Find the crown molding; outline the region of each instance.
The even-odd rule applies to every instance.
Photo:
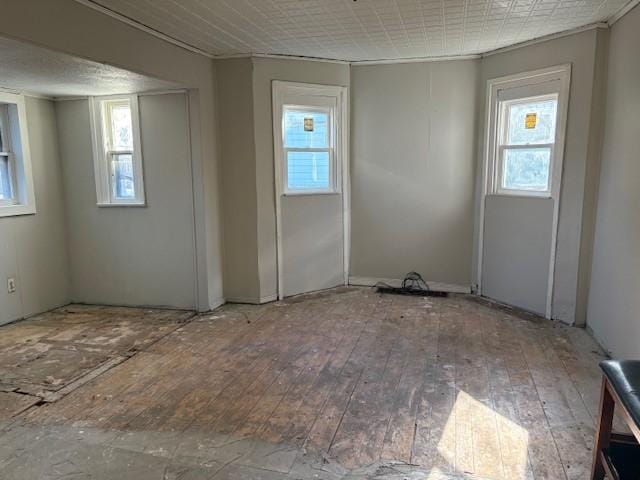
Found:
[[[181,94],[188,93],[189,90],[184,88],[177,88],[175,89],[168,89],[156,90],[142,91],[130,93],[126,93],[125,95],[148,96],[160,95]],[[51,99],[57,102],[74,101],[83,100],[87,100],[95,96],[107,97],[111,95],[109,94],[105,95],[84,95],[64,96],[52,97]],[[120,95],[112,94],[118,96]]]
[[[448,61],[469,60],[482,58],[482,54],[471,54],[469,55],[436,56],[432,57],[417,57],[394,59],[370,60],[351,61],[350,63],[355,66],[374,65],[397,64],[422,63],[429,62],[439,62]]]
[[[543,36],[515,44],[510,45],[486,52],[481,55],[484,58],[497,54],[503,53],[544,42],[565,37],[570,36],[595,29],[605,29],[609,28],[608,23],[603,22],[599,22],[584,26]]]
[[[254,58],[262,58],[277,59],[290,60],[311,61],[325,63],[345,64],[346,65],[353,63],[347,60],[326,58],[316,57],[311,57],[291,55],[273,54],[258,53],[250,55]]]
[[[354,63],[346,60],[326,58],[301,56],[280,54],[254,53],[241,53],[237,54],[214,55],[212,58],[215,60],[223,60],[243,58],[263,58],[283,60],[311,61],[316,62],[326,63],[343,64],[348,65]]]
[[[194,46],[170,36],[163,33],[138,21],[117,12],[113,10],[98,4],[91,0],[73,0],[78,3],[118,20],[130,26],[156,37],[173,45],[189,51],[212,59],[214,56]]]
[[[226,60],[235,59],[248,58],[252,58],[254,54],[246,53],[239,53],[237,54],[230,54],[214,55],[211,57],[215,60]]]
[[[39,99],[53,101],[56,99],[54,97],[39,93],[28,91],[18,89],[14,89],[5,87],[0,87],[0,92],[8,93],[12,94]]]
[[[608,25],[611,26],[621,19],[623,17],[637,6],[640,4],[640,0],[631,0],[610,17],[607,21]]]

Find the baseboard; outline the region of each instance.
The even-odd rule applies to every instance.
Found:
[[[252,297],[228,297],[226,300],[227,303],[244,304],[258,305],[273,302],[277,300],[277,295],[269,295],[271,296],[259,297],[260,298]]]
[[[204,313],[207,311],[212,311],[222,306],[226,303],[226,299],[221,297],[215,299],[214,300],[211,304],[208,310],[204,311],[204,312],[200,310],[199,313]]]
[[[79,301],[73,300],[64,306],[74,305],[89,306],[107,307],[122,308],[145,309],[168,310],[190,312],[197,312],[197,307],[183,307],[167,305],[143,304],[136,304],[93,301]]]
[[[605,354],[609,356],[610,358],[614,358],[611,349],[608,348],[605,344],[588,324],[587,323],[584,327],[586,331]]]
[[[402,279],[377,278],[371,277],[349,277],[349,285],[356,286],[374,286],[379,283],[384,283],[394,287],[401,287]],[[431,289],[441,291],[453,293],[460,293],[467,294],[471,293],[471,286],[466,286],[426,280],[426,281]]]

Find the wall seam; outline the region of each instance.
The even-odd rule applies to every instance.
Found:
[[[576,325],[581,326],[587,325],[587,317],[590,287],[593,264],[593,259],[598,203],[604,139],[604,131],[606,124],[609,45],[609,31],[597,33],[594,56],[594,87],[591,91],[600,94],[595,98],[592,94],[591,117],[589,136],[593,135],[591,125],[596,124],[594,128],[598,135],[596,144],[592,145],[594,158],[593,173],[594,177],[593,190],[591,194],[592,208],[589,210],[585,208],[587,200],[586,194],[583,200],[583,219],[581,229],[580,259],[587,255],[586,263],[579,261],[578,276],[578,282],[576,296]],[[599,65],[598,60],[602,54],[603,58],[602,71],[598,71]],[[600,115],[594,119],[593,110],[600,108]],[[585,193],[588,186],[589,174],[585,174]],[[584,221],[585,215],[589,215],[588,223]],[[584,305],[580,305],[579,299],[584,299]],[[600,38],[600,35],[606,35],[605,39]],[[605,46],[601,46],[600,42],[605,42]],[[587,164],[587,169],[591,165]]]
[[[70,239],[71,237],[68,200],[67,195],[67,186],[65,169],[63,158],[63,154],[60,142],[59,119],[59,104],[53,100],[52,104],[55,114],[55,129],[56,145],[58,152],[60,175],[60,186],[62,198],[63,216],[64,221],[65,247],[67,262],[67,302],[72,303],[75,296],[75,291],[73,277],[73,260],[71,243]]]

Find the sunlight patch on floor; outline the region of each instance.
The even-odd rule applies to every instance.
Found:
[[[524,428],[496,412],[491,408],[463,391],[459,391],[438,445],[438,453],[460,474],[472,474],[491,479],[525,480],[529,478],[528,457],[529,434]],[[435,470],[433,480],[439,478]]]

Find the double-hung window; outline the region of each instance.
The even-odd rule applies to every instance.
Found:
[[[97,98],[92,99],[92,111],[94,154],[94,164],[98,205],[109,206],[144,205],[145,201],[139,121],[138,100],[136,96]]]
[[[25,97],[0,91],[0,217],[32,214],[36,213],[34,188],[27,128]]]
[[[556,128],[558,112],[558,93],[499,102],[499,111],[497,153],[497,181],[497,193],[547,196],[551,195],[553,164],[556,140]]]
[[[284,105],[283,110],[284,191],[285,194],[334,193],[336,189],[335,155],[333,125],[333,109],[320,107]]]

